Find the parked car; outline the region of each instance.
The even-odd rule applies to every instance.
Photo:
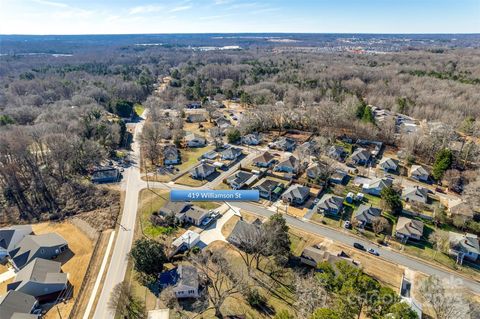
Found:
[[[213,219],[210,217],[205,218],[202,222],[201,225],[205,227],[206,226],[210,224],[211,223]]]
[[[313,202],[313,204],[317,204],[320,200],[319,198],[315,198]]]
[[[351,221],[345,221],[344,224],[344,228],[347,229],[351,229],[352,227],[351,223],[349,222]]]
[[[215,219],[219,217],[220,215],[221,214],[217,211],[210,211],[210,217],[213,219]]]
[[[378,256],[380,255],[377,251],[372,248],[370,248],[369,250],[368,248],[368,253],[372,254],[373,255]]]
[[[366,250],[364,246],[362,244],[358,243],[355,242],[353,245],[354,248],[365,251]]]

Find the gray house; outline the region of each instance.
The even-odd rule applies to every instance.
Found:
[[[369,163],[371,159],[371,153],[367,150],[363,148],[357,148],[352,154],[350,157],[351,161],[357,165],[365,165]]]
[[[270,167],[274,162],[274,156],[270,153],[266,151],[261,155],[257,157],[253,160],[253,164],[256,166],[265,168],[266,167]]]
[[[195,267],[187,265],[181,265],[176,268],[161,274],[159,279],[160,287],[164,289],[165,288],[171,286],[175,294],[176,298],[180,299],[187,298],[197,298],[199,295],[198,291],[199,289],[199,278],[197,270]]]
[[[227,179],[227,183],[233,188],[231,189],[240,189],[245,186],[249,186],[251,185],[258,180],[258,176],[252,173],[244,171],[238,171]]]
[[[195,148],[196,147],[203,147],[206,145],[206,141],[205,138],[202,137],[195,134],[191,132],[189,132],[184,137],[186,145],[189,147]]]
[[[242,149],[234,147],[231,147],[227,149],[223,151],[222,150],[221,156],[222,160],[235,160],[242,155]]]
[[[373,222],[376,218],[380,217],[382,212],[380,208],[373,207],[370,205],[361,204],[354,213],[353,218],[357,223],[358,226],[362,228],[366,226],[371,226]]]
[[[248,134],[243,137],[242,138],[242,143],[246,144],[247,145],[256,145],[260,144],[261,139],[259,134]]]
[[[345,149],[341,146],[336,145],[332,145],[328,150],[327,155],[331,158],[338,160],[341,160],[345,155],[346,154]]]
[[[401,240],[405,242],[411,239],[420,240],[423,234],[424,225],[422,221],[412,219],[405,217],[399,217],[396,225],[395,232],[396,237]]]
[[[348,175],[349,174],[341,169],[336,169],[330,177],[329,180],[331,183],[338,184],[344,184],[347,178]]]
[[[480,254],[480,249],[479,240],[477,235],[468,233],[464,234],[449,232],[449,253],[456,258],[458,264],[462,264],[465,258],[473,262],[477,261]]]
[[[414,202],[426,204],[428,201],[428,189],[422,187],[416,186],[412,186],[414,187],[409,187],[404,189],[402,192],[402,199],[403,199],[407,202]]]
[[[277,198],[283,190],[283,184],[277,181],[276,181],[269,179],[265,179],[264,181],[259,184],[253,187],[253,189],[255,189],[259,191],[259,193],[260,197],[271,200]]]
[[[68,244],[65,239],[56,233],[46,233],[48,234],[34,235],[26,235],[9,253],[12,263],[16,269],[21,269],[29,263],[37,258],[50,259],[55,258],[68,249]]]
[[[383,189],[392,185],[392,180],[388,178],[378,178],[363,184],[362,189],[363,192],[369,194],[373,195],[380,196],[381,192]]]
[[[299,163],[298,159],[295,156],[291,155],[290,156],[282,161],[279,162],[275,167],[275,171],[281,172],[292,173],[298,173]]]
[[[286,190],[282,196],[283,201],[288,202],[292,204],[301,205],[306,201],[309,196],[310,192],[310,188],[297,184],[293,184],[295,185],[292,185]]]
[[[206,122],[206,118],[205,118],[204,114],[196,113],[194,114],[189,114],[186,118],[186,122],[193,123],[197,123]]]
[[[117,168],[109,167],[105,167],[103,168],[99,168],[94,171],[91,176],[91,181],[94,183],[113,183],[117,182],[120,178],[120,173],[118,169]]]
[[[388,157],[384,157],[378,164],[379,168],[386,172],[396,172],[398,168],[398,161],[394,159]]]
[[[30,225],[17,225],[13,226],[7,227],[0,229],[0,261],[7,256],[9,251],[13,249],[24,237],[33,233],[32,226]]]
[[[61,272],[61,263],[59,262],[38,258],[31,262],[17,273],[14,281],[7,286],[7,290],[14,290],[33,296],[37,298],[43,296],[60,292],[67,288],[68,280],[68,275]]]
[[[271,148],[277,149],[279,150],[286,151],[290,152],[294,150],[296,146],[296,141],[290,138],[286,137],[282,137],[270,144]]]
[[[0,319],[36,319],[40,316],[32,314],[33,310],[38,306],[37,300],[34,297],[18,291],[14,291],[10,290],[5,294],[0,297]]]
[[[429,174],[427,170],[426,169],[419,165],[412,165],[409,172],[410,177],[413,179],[424,182],[428,182],[429,178]]]
[[[216,171],[215,166],[210,165],[205,163],[201,163],[201,164],[197,166],[193,169],[190,172],[191,176],[196,179],[204,180],[205,179]]]
[[[306,171],[307,176],[311,179],[315,179],[321,175],[322,173],[322,169],[318,163],[315,163],[307,168]]]
[[[257,234],[261,231],[260,228],[261,222],[257,222],[249,223],[243,220],[239,220],[235,225],[232,231],[228,237],[227,236],[227,241],[232,244],[242,249],[242,245],[251,238],[255,238]]]
[[[175,216],[175,220],[179,223],[187,222],[199,226],[208,214],[208,212],[188,202],[176,202],[168,201],[161,209],[160,207],[159,214],[162,216]]]
[[[176,146],[174,145],[166,145],[163,149],[163,159],[164,165],[175,165],[180,163],[180,157],[179,152]]]
[[[341,197],[330,194],[325,194],[320,200],[316,206],[317,212],[326,215],[338,215],[341,211],[343,207],[343,198]]]

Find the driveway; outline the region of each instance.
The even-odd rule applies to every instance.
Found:
[[[206,246],[215,241],[226,241],[226,240],[221,231],[226,222],[232,217],[239,214],[224,203],[218,210],[222,213],[222,216],[211,224],[204,230],[200,234],[200,239],[202,243]]]

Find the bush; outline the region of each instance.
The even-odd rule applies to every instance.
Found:
[[[262,295],[261,295],[257,289],[250,289],[247,293],[247,301],[251,307],[257,308],[261,308],[266,306],[267,302],[266,298]]]

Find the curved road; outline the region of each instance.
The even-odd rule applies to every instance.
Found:
[[[128,262],[128,254],[131,249],[138,205],[139,192],[147,187],[147,182],[141,179],[140,170],[138,166],[140,156],[139,135],[143,127],[143,120],[136,124],[133,138],[132,149],[130,156],[134,164],[124,172],[124,185],[126,185],[126,196],[119,228],[110,262],[93,318],[98,319],[114,318],[114,313],[109,309],[108,304],[111,293],[116,285],[124,280]],[[375,247],[383,259],[426,274],[435,275],[441,278],[450,278],[451,282],[480,294],[480,283],[466,278],[453,272],[432,265],[390,249],[376,245],[345,232],[294,218],[290,216],[285,217],[289,225],[311,233],[319,235],[350,246],[355,242],[360,242],[366,247]],[[233,206],[247,210],[262,216],[268,217],[275,212],[255,204],[243,202],[228,203]],[[189,187],[171,183],[149,182],[150,188],[170,189],[174,187],[178,189],[193,189]],[[211,189],[225,177],[238,168],[238,163],[222,174],[220,178],[203,186],[204,189]],[[252,153],[242,160],[243,164],[257,154]]]

